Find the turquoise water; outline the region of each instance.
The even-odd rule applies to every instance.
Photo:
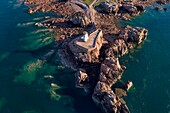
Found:
[[[138,17],[134,18],[133,20],[124,22],[123,24],[126,25],[128,24],[132,26],[140,26],[148,29],[149,31],[148,37],[144,44],[141,47],[137,48],[135,52],[133,51],[128,55],[124,57],[122,61],[127,67],[123,77],[124,80],[132,80],[134,84],[133,88],[129,93],[128,97],[126,98],[129,108],[132,113],[169,113],[170,111],[170,84],[169,86],[170,80],[170,49],[169,51],[170,45],[170,9],[166,12],[162,11],[158,12],[151,8],[148,8],[147,12]],[[164,6],[170,8],[169,4],[168,6]]]
[[[56,57],[56,64],[46,63],[45,61],[38,59],[43,53],[50,51],[50,48],[54,48],[54,33],[45,28],[39,28],[33,25],[37,22],[44,20],[44,16],[52,16],[50,17],[57,16],[51,13],[44,14],[38,13],[31,15],[27,14],[27,8],[22,5],[23,0],[0,0],[0,8],[1,6],[0,15],[0,78],[0,113],[77,113],[98,112],[97,108],[94,104],[89,96],[85,95],[82,91],[75,88],[74,79],[74,73],[73,71],[62,66],[58,61],[61,60]],[[51,76],[51,79],[44,79],[44,76]]]
[[[45,52],[50,51],[50,48],[54,48],[54,33],[44,28],[38,28],[34,26],[34,23],[44,20],[44,16],[57,16],[51,13],[44,14],[38,13],[31,15],[27,14],[27,10],[22,3],[23,0],[1,0],[0,3],[1,10],[0,11],[0,80],[0,113],[101,113],[100,109],[97,108],[92,101],[90,96],[85,95],[82,90],[75,88],[74,79],[74,71],[64,67],[59,63],[60,59],[56,57],[57,64],[47,63],[43,60],[37,59]],[[123,80],[132,80],[134,84],[133,88],[126,99],[129,107],[132,113],[168,113],[170,110],[170,85],[169,87],[170,73],[170,53],[169,49],[170,45],[170,34],[169,30],[170,24],[170,11],[164,12],[157,12],[149,8],[147,12],[131,21],[126,22],[123,24],[129,24],[133,26],[141,26],[149,29],[149,36],[145,43],[134,52],[121,58],[121,62],[127,66],[126,70],[123,77]],[[52,76],[52,79],[44,79],[44,76]],[[53,87],[49,84],[54,83]]]

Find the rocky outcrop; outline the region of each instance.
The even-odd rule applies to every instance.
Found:
[[[132,4],[123,4],[121,8],[122,11],[123,9],[123,12],[127,13],[133,16],[139,15],[140,12],[138,11],[136,7]]]
[[[96,86],[94,90],[94,92],[92,96],[93,101],[95,102],[97,106],[101,107],[104,112],[107,113],[129,113],[129,111],[126,105],[127,104],[125,104],[121,102],[121,98],[117,97],[115,93],[112,90],[109,85],[108,86],[105,82],[101,82],[99,81]]]
[[[138,27],[135,27],[133,28],[129,26],[126,26],[120,33],[117,39],[116,38],[109,48],[105,50],[105,59],[101,64],[99,78],[99,80],[96,86],[92,97],[94,102],[106,113],[129,113],[129,110],[127,106],[126,107],[126,102],[124,101],[122,97],[127,96],[127,94],[126,92],[131,88],[133,84],[132,81],[128,81],[125,83],[123,83],[122,87],[118,88],[113,88],[113,90],[110,88],[115,86],[114,85],[121,77],[123,73],[126,68],[125,66],[121,66],[118,59],[119,57],[125,55],[127,52],[128,54],[128,49],[131,48],[135,47],[135,45],[139,45],[140,44],[146,39],[147,33],[148,32],[146,29]]]
[[[86,15],[80,12],[78,12],[76,13],[72,15],[71,14],[70,20],[73,24],[79,26],[84,27],[90,24],[91,21],[90,20]]]
[[[98,11],[107,13],[116,15],[121,17],[125,19],[127,18],[128,19],[132,16],[136,16],[145,11],[145,9],[144,5],[135,4],[131,2],[132,3],[126,2],[122,3],[118,2],[120,3],[116,2],[111,2],[105,1],[107,2],[101,2],[100,5],[96,8]]]
[[[125,40],[129,48],[133,48],[137,45],[141,44],[146,38],[148,32],[149,31],[144,28],[138,27],[134,27],[134,28],[130,26],[126,26],[121,32],[119,35],[119,39],[120,38]]]
[[[102,83],[103,82],[107,83],[110,87],[115,83],[116,83],[117,80],[121,78],[122,75],[125,68],[124,66],[123,69],[119,63],[119,62],[118,58],[110,57],[109,57],[105,59],[101,65],[99,79]]]
[[[130,3],[131,4],[122,4],[121,8],[120,6],[120,11],[123,13],[127,13],[131,15],[131,16],[135,16],[140,14],[140,13],[145,11],[145,7],[143,5]]]
[[[124,55],[128,53],[128,48],[124,40],[122,39],[116,39],[113,44],[113,46],[112,44],[110,48],[109,46],[109,48],[105,50],[105,53],[106,57],[119,57]]]
[[[25,0],[24,3],[25,5],[30,6],[31,6],[28,11],[28,13],[32,14],[33,13],[37,12],[38,11],[44,12],[48,12],[52,10],[55,10],[56,9],[55,5],[57,1],[55,0]]]
[[[133,85],[132,81],[127,81],[125,85],[125,89],[128,91]]]
[[[102,7],[102,11],[108,13],[112,13],[117,14],[117,13],[119,9],[119,4],[115,3],[117,2],[112,2],[104,1],[106,2],[101,2],[100,7]]]
[[[122,29],[120,33],[116,39],[111,43],[109,48],[105,49],[105,53],[104,58],[100,66],[100,70],[97,84],[95,87],[94,92],[92,96],[94,102],[106,113],[129,113],[128,107],[126,106],[126,102],[121,98],[127,95],[126,93],[132,86],[133,85],[131,81],[126,82],[121,88],[115,88],[112,90],[111,88],[121,77],[123,73],[126,68],[125,66],[121,66],[118,58],[128,53],[128,49],[133,47],[141,43],[146,39],[147,31],[146,29],[138,27],[133,28],[129,26],[127,26],[123,29]],[[103,43],[99,43],[93,40],[87,43],[86,41],[82,42],[79,38],[76,38],[70,42],[69,45],[70,48],[75,57],[75,58],[80,59],[82,60],[81,64],[84,63],[92,63],[93,60],[89,60],[89,56],[90,57],[97,56],[92,59],[94,59],[98,58],[100,49]],[[92,83],[90,74],[88,75],[85,71],[79,70],[78,70],[76,74],[76,85],[77,87],[87,89],[91,87],[91,83]],[[96,54],[96,52],[91,51],[89,52],[87,51],[91,50],[91,46],[89,46],[92,41],[95,45],[95,43],[97,44],[97,55],[93,55],[93,53]],[[86,37],[85,35],[82,37]],[[92,35],[90,36],[94,36],[96,35]]]
[[[90,84],[89,83],[89,78],[86,72],[83,72],[83,70],[79,69],[76,74],[76,87],[81,88],[89,88]]]

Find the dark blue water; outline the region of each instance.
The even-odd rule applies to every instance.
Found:
[[[1,0],[0,3],[0,40],[0,113],[83,113],[99,111],[92,101],[90,96],[83,95],[82,91],[75,88],[74,83],[74,72],[62,66],[60,63],[57,65],[50,64],[38,59],[37,54],[47,50],[41,48],[52,45],[53,45],[54,39],[54,33],[45,28],[39,28],[33,25],[37,22],[44,20],[44,16],[55,16],[54,14],[50,13],[45,14],[39,13],[32,15],[27,14],[27,8],[22,4],[22,0],[15,1],[17,0]],[[53,79],[44,79],[44,76],[50,76],[56,77]],[[35,55],[28,51],[34,51]],[[52,88],[51,83],[55,84]],[[56,60],[60,60],[57,57]],[[36,52],[33,50],[37,50]]]
[[[132,51],[129,55],[125,56],[124,64],[126,64],[127,68],[124,74],[124,75],[123,79],[128,80],[126,79],[132,80],[134,84],[134,88],[130,91],[128,96],[126,99],[131,112],[134,113],[169,113],[170,111],[170,84],[169,86],[170,80],[170,10],[166,11],[168,12],[163,11],[159,12],[156,11],[152,8],[148,8],[147,12],[138,17],[134,18],[133,20],[124,22],[123,24],[128,25],[126,24],[133,26],[140,26],[148,29],[149,31],[148,37],[144,44],[140,47],[134,52],[132,49]],[[170,8],[168,4],[166,7]]]
[[[100,113],[100,110],[95,106],[90,97],[86,95],[80,90],[75,88],[74,83],[74,71],[64,67],[59,63],[55,65],[47,63],[41,60],[36,55],[41,51],[37,51],[35,55],[27,51],[39,50],[45,46],[50,46],[54,41],[54,33],[44,28],[38,28],[33,25],[37,22],[44,20],[44,16],[55,16],[50,13],[46,14],[38,13],[31,15],[27,14],[27,8],[22,5],[22,0],[1,0],[0,3],[0,65],[0,113],[96,113]],[[149,34],[148,38],[144,44],[134,52],[131,53],[122,58],[122,63],[126,65],[127,68],[123,77],[123,80],[132,80],[134,84],[134,88],[130,91],[128,96],[126,99],[129,107],[132,113],[168,113],[170,110],[170,85],[169,87],[170,73],[170,53],[169,49],[170,45],[170,33],[169,29],[170,25],[170,11],[164,12],[157,12],[149,8],[148,11],[141,16],[131,21],[123,23],[125,24],[129,24],[133,26],[141,26],[146,28],[149,30]],[[43,77],[47,75],[55,76],[55,79],[48,80]],[[49,86],[52,82],[56,85],[53,87]],[[23,50],[19,52],[15,51]]]

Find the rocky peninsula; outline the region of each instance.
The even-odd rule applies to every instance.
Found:
[[[130,112],[123,98],[125,96],[127,96],[127,92],[133,84],[130,80],[118,86],[114,84],[120,80],[126,67],[119,63],[119,58],[124,55],[128,53],[130,49],[136,48],[138,46],[143,43],[147,36],[148,30],[140,27],[136,27],[126,26],[122,28],[116,23],[122,19],[127,20],[144,12],[145,12],[145,6],[150,5],[155,1],[139,0],[130,0],[108,1],[102,1],[94,0],[91,4],[87,4],[80,0],[25,0],[24,4],[25,3],[29,8],[28,12],[32,14],[38,11],[43,12],[53,11],[59,17],[55,18],[51,18],[41,22],[35,24],[36,26],[43,27],[52,28],[56,33],[56,44],[60,44],[60,48],[57,53],[60,57],[62,62],[65,66],[69,67],[76,71],[75,75],[76,87],[79,88],[83,88],[85,92],[89,92],[92,96],[94,103],[102,109],[104,113],[128,113]],[[166,1],[156,1],[156,2],[160,4],[166,3]],[[54,54],[50,54],[51,56]]]

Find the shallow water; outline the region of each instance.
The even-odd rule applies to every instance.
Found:
[[[0,113],[76,113],[99,112],[98,108],[95,106],[90,97],[85,94],[80,90],[75,88],[74,79],[74,72],[71,70],[62,66],[59,61],[60,59],[56,58],[55,66],[53,63],[49,63],[37,58],[42,58],[42,54],[45,58],[54,51],[53,42],[54,44],[54,34],[50,29],[50,31],[45,28],[39,28],[33,25],[36,22],[38,22],[55,15],[51,13],[38,13],[31,15],[27,14],[27,8],[22,5],[22,0],[9,0],[1,0],[0,3],[1,10],[0,11],[0,25],[1,23],[0,32],[0,95]],[[52,77],[50,78],[43,78],[45,77]],[[49,48],[53,48],[52,50]]]
[[[44,28],[37,28],[33,23],[45,20],[44,16],[56,16],[51,13],[38,13],[31,15],[27,14],[27,8],[22,5],[22,0],[1,0],[0,3],[1,10],[0,11],[0,63],[0,113],[97,113],[101,113],[100,109],[97,108],[92,101],[90,96],[85,95],[82,90],[75,88],[74,79],[74,72],[71,70],[62,66],[58,61],[61,59],[56,58],[57,63],[54,64],[46,62],[38,58],[43,54],[47,55],[54,51],[47,47],[53,47],[54,33]],[[149,8],[147,12],[131,21],[126,22],[123,24],[129,24],[135,26],[141,26],[149,29],[149,36],[145,43],[134,52],[121,58],[121,62],[127,66],[127,68],[123,76],[123,80],[132,80],[134,84],[133,88],[126,99],[129,107],[132,113],[168,113],[170,110],[170,87],[168,84],[170,80],[170,73],[169,69],[170,65],[170,53],[168,49],[170,41],[169,39],[170,35],[169,29],[170,25],[169,18],[170,20],[170,11],[164,12],[157,12]],[[46,79],[43,77],[51,77]]]

